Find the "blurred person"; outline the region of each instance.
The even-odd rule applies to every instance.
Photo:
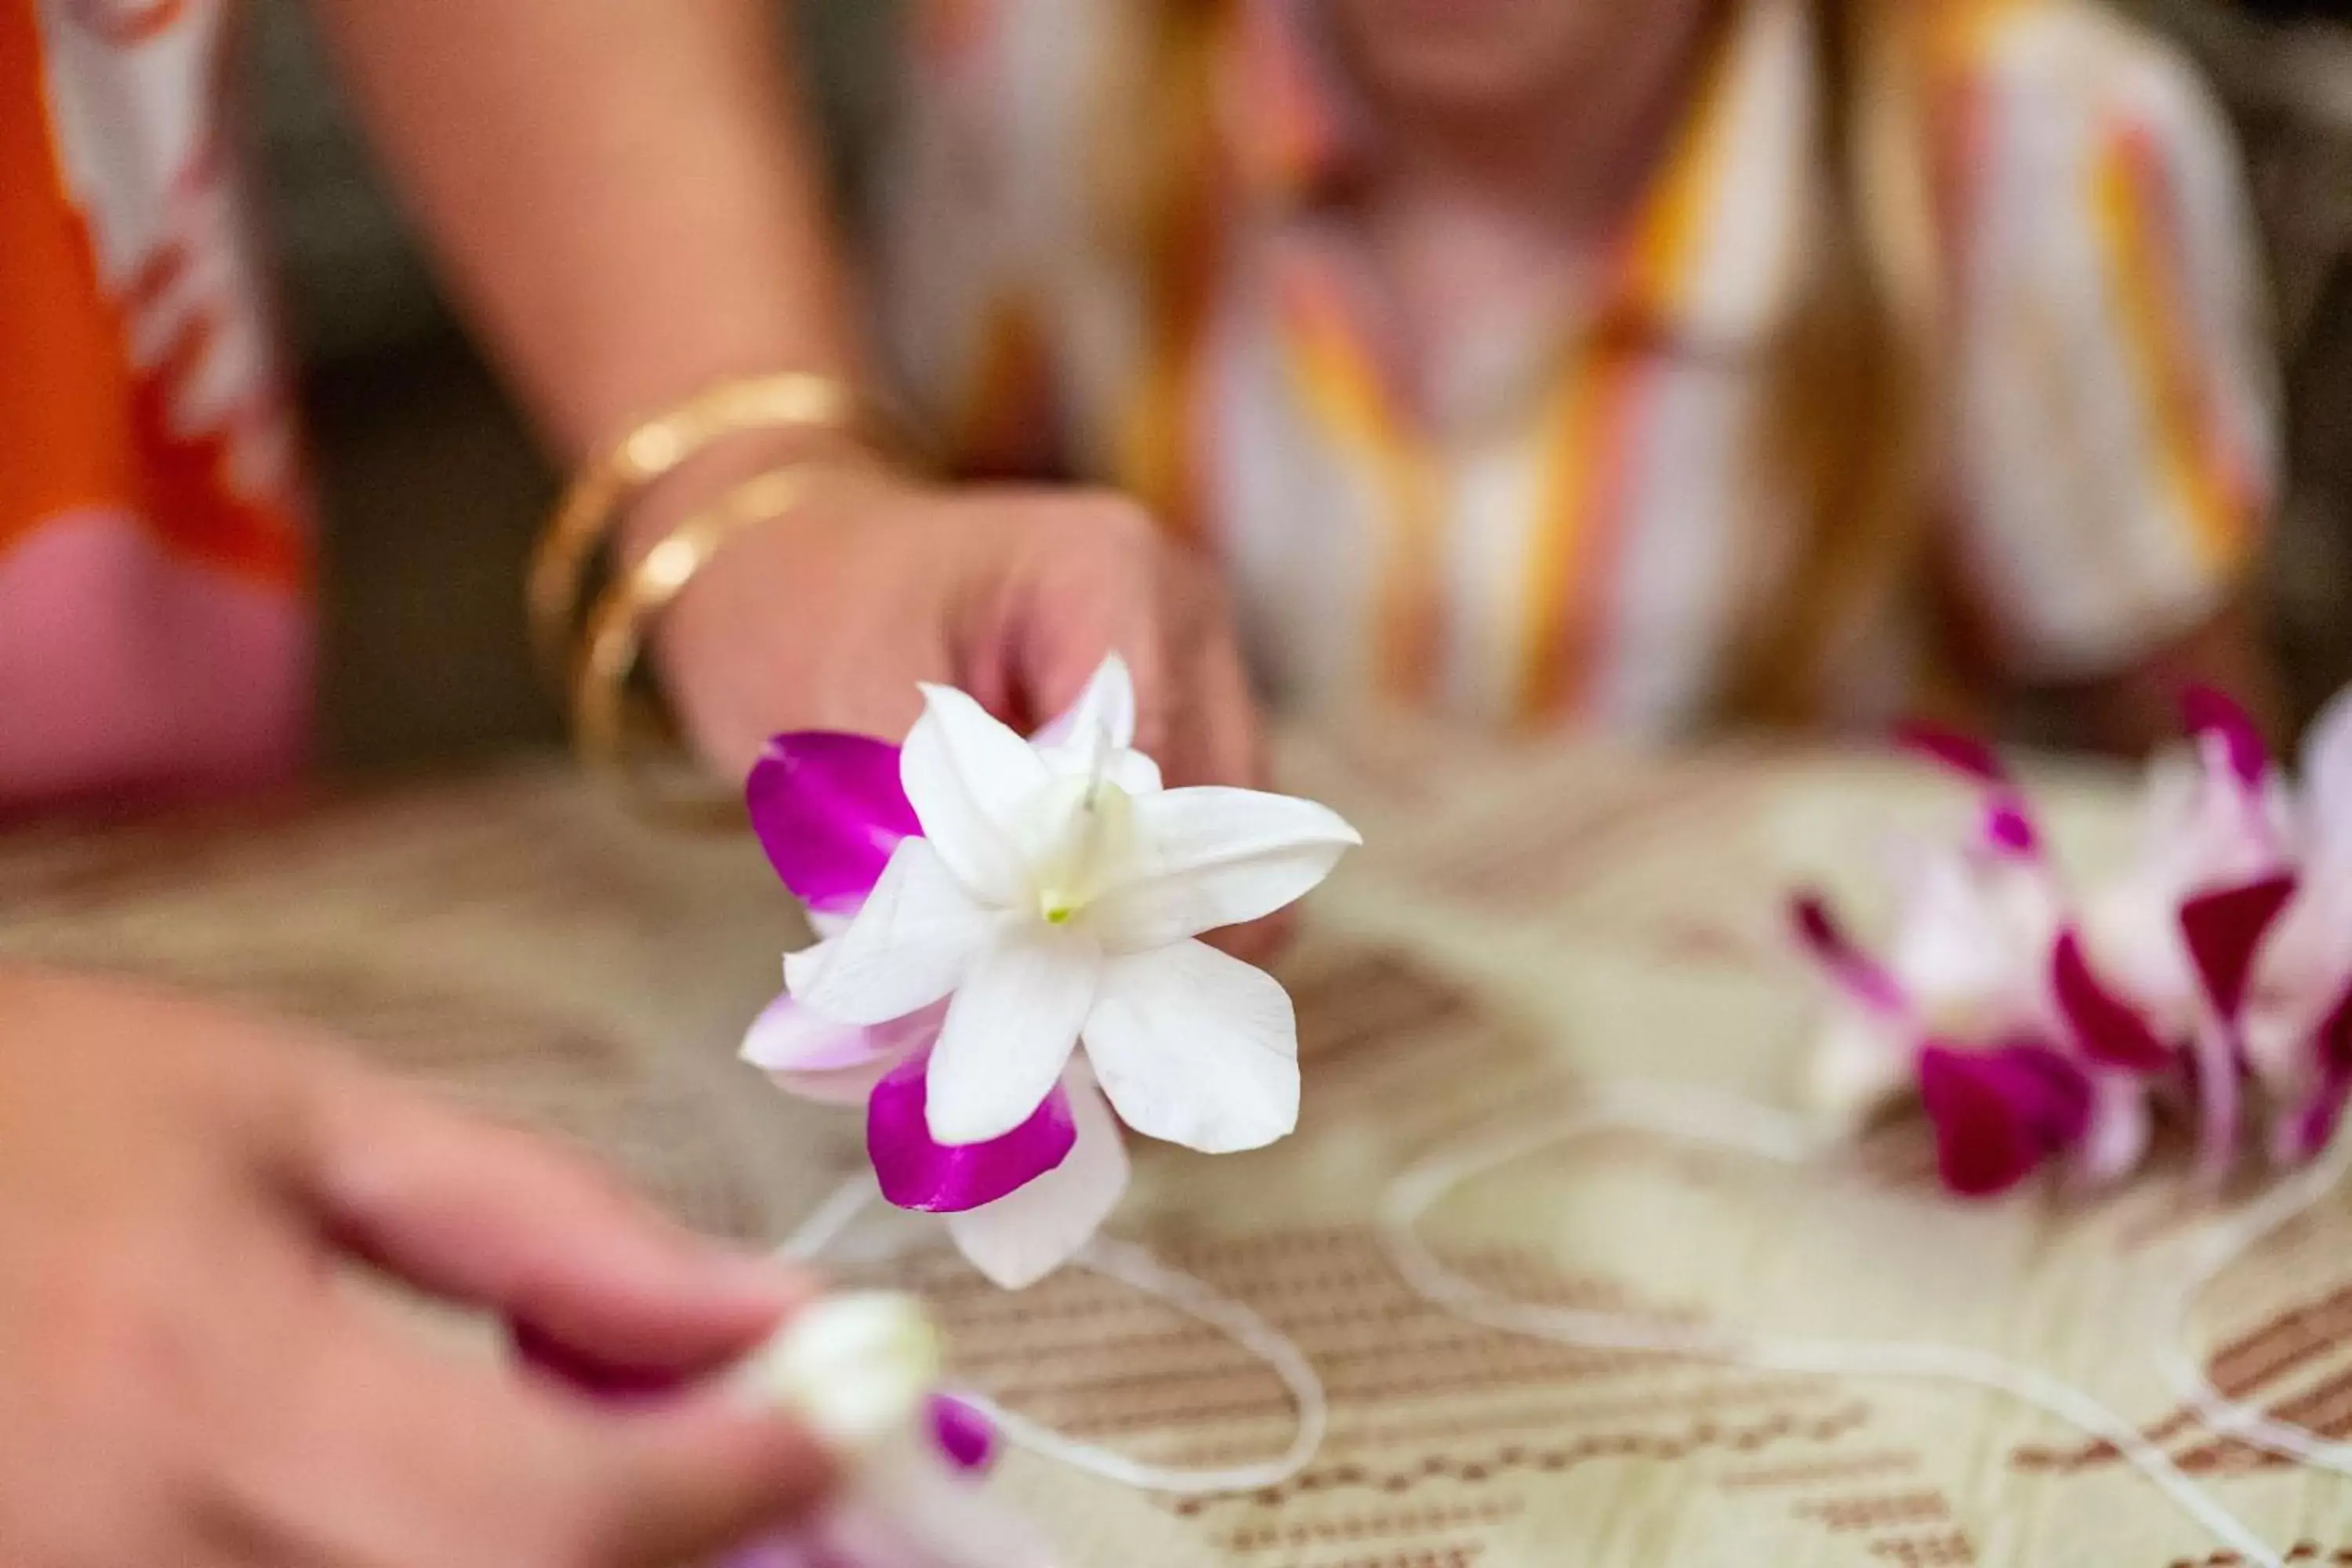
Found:
[[[1378,697],[1517,725],[1586,722],[1669,734],[1723,721],[1869,724],[1909,710],[1991,725],[2018,694],[2061,698],[2084,742],[2136,749],[2169,733],[2179,685],[2206,679],[2268,702],[2270,680],[2240,598],[2273,497],[2277,418],[2252,225],[2223,125],[2200,82],[2163,47],[2081,0],[918,0],[905,58],[904,123],[877,206],[890,346],[962,463],[996,471],[1069,470],[1120,484],[1223,563],[1256,664],[1278,700],[1312,710]]]

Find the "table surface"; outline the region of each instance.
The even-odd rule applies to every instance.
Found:
[[[1284,968],[1299,1003],[1307,1102],[1298,1136],[1269,1152],[1216,1160],[1154,1148],[1114,1229],[1246,1302],[1301,1343],[1330,1390],[1334,1427],[1311,1469],[1273,1492],[1196,1501],[1146,1496],[1016,1453],[1001,1476],[1079,1564],[1260,1568],[1753,1568],[1757,1563],[2167,1567],[2231,1561],[2106,1448],[2000,1397],[1917,1383],[1815,1378],[1580,1351],[1475,1327],[1416,1299],[1387,1266],[1370,1225],[1385,1183],[1422,1152],[1493,1125],[1528,1125],[1572,1107],[1595,1078],[1630,1076],[1783,1100],[1812,1017],[1812,994],[1777,934],[1789,886],[1824,882],[1868,911],[1876,843],[1954,820],[1962,803],[1941,783],[1871,758],[1741,750],[1662,756],[1372,724],[1285,745],[1285,784],[1349,812],[1368,840],[1314,903],[1308,936]],[[788,1102],[731,1056],[799,923],[748,837],[688,837],[640,825],[553,763],[429,787],[89,833],[41,829],[0,842],[0,953],[152,975],[337,1027],[390,1067],[593,1146],[694,1224],[752,1240],[780,1237],[860,1158],[858,1118]],[[1801,1170],[1616,1133],[1482,1181],[1439,1209],[1431,1234],[1465,1269],[1526,1300],[1666,1311],[1761,1330],[1980,1346],[2061,1375],[2116,1405],[2295,1561],[2352,1563],[2352,1481],[2295,1469],[2214,1436],[2178,1413],[2153,1369],[2142,1304],[2200,1217],[2172,1165],[2096,1204],[2048,1192],[1980,1207],[1938,1197],[1916,1136],[1880,1140],[1861,1156]],[[939,1304],[966,1379],[1061,1428],[1165,1464],[1223,1464],[1278,1453],[1293,1429],[1281,1384],[1227,1342],[1117,1284],[1075,1271],[1008,1297],[930,1246],[886,1269]],[[2339,1203],[2257,1250],[2200,1302],[2197,1327],[2222,1386],[2333,1435],[2352,1434],[2352,1225]],[[2084,864],[2118,854],[2130,816],[2118,780],[2063,773],[2043,794],[2061,846]]]

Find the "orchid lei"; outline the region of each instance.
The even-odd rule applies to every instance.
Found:
[[[1339,816],[1312,802],[1238,788],[1164,788],[1158,765],[1134,747],[1136,704],[1127,667],[1108,658],[1070,710],[1026,741],[960,690],[927,685],[924,710],[902,747],[845,733],[804,732],[776,736],[751,773],[747,794],[755,829],[780,878],[806,906],[822,940],[785,959],[786,991],[751,1026],[741,1054],[789,1091],[827,1103],[866,1103],[868,1153],[884,1197],[898,1208],[940,1214],[965,1257],[1002,1288],[1025,1288],[1075,1256],[1119,1202],[1129,1174],[1119,1126],[1212,1154],[1260,1147],[1293,1131],[1300,1100],[1294,1013],[1279,982],[1197,940],[1201,933],[1269,915],[1316,887],[1360,836]]]
[[[2214,1188],[2238,1166],[2247,1120],[2267,1113],[2269,1156],[2280,1165],[2308,1162],[2334,1138],[2352,1084],[2352,692],[2336,699],[2310,734],[2299,789],[2272,760],[2246,714],[2221,693],[2199,689],[2183,700],[2190,746],[2158,756],[2148,770],[2138,856],[2117,878],[2078,894],[2058,870],[2018,784],[1988,749],[1955,736],[1915,731],[1912,743],[1972,783],[1980,794],[1975,826],[1963,843],[1916,847],[1900,870],[1895,931],[1882,954],[1864,951],[1813,895],[1794,900],[1796,933],[1844,1008],[1816,1046],[1808,1085],[1816,1108],[1851,1124],[1911,1091],[1933,1127],[1944,1184],[1970,1197],[2003,1193],[2053,1162],[2092,1184],[2116,1181],[2141,1163],[2157,1110],[2181,1106],[2194,1121],[2199,1181]]]
[[[2218,1184],[2237,1165],[2250,1100],[2268,1112],[2272,1160],[2309,1166],[2239,1212],[2219,1216],[2191,1237],[2183,1275],[2155,1295],[2156,1359],[2166,1378],[2215,1431],[2306,1466],[2352,1475],[2352,1443],[2331,1441],[2224,1394],[2186,1349],[2189,1302],[2257,1242],[2336,1192],[2352,1165],[2352,1139],[2336,1138],[2352,1080],[2352,689],[2331,703],[2307,738],[2298,790],[2273,762],[2242,710],[2215,692],[2194,691],[2183,704],[2192,744],[2151,764],[2139,857],[2125,874],[2078,899],[2054,867],[2021,790],[1990,749],[1954,735],[1920,731],[1910,742],[1978,786],[1977,823],[1964,843],[1920,848],[1905,862],[1895,933],[1883,956],[1861,949],[1811,894],[1791,900],[1798,940],[1844,1006],[1812,1054],[1809,1117],[1662,1084],[1595,1084],[1583,1108],[1546,1124],[1482,1127],[1424,1156],[1384,1194],[1380,1236],[1394,1267],[1422,1298],[1471,1322],[1580,1349],[1666,1354],[1806,1374],[1948,1381],[2008,1394],[2105,1442],[2249,1568],[2284,1568],[2287,1562],[2119,1413],[2057,1377],[1970,1347],[1920,1341],[1842,1341],[1779,1335],[1514,1299],[1445,1262],[1420,1236],[1421,1220],[1454,1190],[1517,1162],[1613,1129],[1788,1163],[1809,1163],[1879,1107],[1914,1091],[1934,1126],[1943,1181],[1965,1195],[2006,1191],[2056,1159],[2089,1180],[2117,1180],[2145,1157],[2153,1110],[2178,1102],[2194,1115],[2200,1184]]]

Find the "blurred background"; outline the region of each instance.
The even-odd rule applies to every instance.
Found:
[[[328,569],[326,737],[331,756],[349,768],[404,770],[559,736],[561,722],[527,668],[517,589],[521,560],[553,484],[525,430],[452,321],[352,131],[293,0],[263,0],[251,37],[257,117],[292,330],[303,353]],[[2304,0],[2120,0],[2119,8],[2179,41],[2208,71],[2235,122],[2263,234],[2288,401],[2289,491],[2265,571],[2263,612],[2300,714],[2352,677],[2352,6]],[[900,6],[894,0],[806,0],[780,5],[780,25],[799,28],[845,195],[888,108],[883,84]]]
[[[456,322],[344,110],[296,0],[257,0],[248,31],[253,113],[289,331],[301,357],[314,480],[320,493],[325,570],[322,741],[332,762],[364,772],[407,771],[562,737],[562,718],[528,664],[520,588],[524,558],[557,487],[529,431]],[[899,8],[894,0],[780,0],[780,25],[800,31],[838,184],[847,197],[887,104],[883,86]]]

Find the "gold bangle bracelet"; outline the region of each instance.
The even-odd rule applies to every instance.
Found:
[[[588,463],[562,497],[533,547],[526,579],[526,600],[533,651],[545,676],[561,689],[567,679],[570,641],[589,563],[632,493],[667,474],[726,437],[760,429],[797,428],[845,431],[879,422],[868,405],[842,381],[809,373],[792,372],[721,381],[663,415],[641,423]]]
[[[730,490],[713,505],[682,521],[607,588],[590,615],[571,688],[575,749],[583,764],[626,781],[630,774],[631,706],[627,697],[642,658],[649,626],[735,536],[751,525],[781,517],[802,499],[809,486],[809,465],[765,473]]]

